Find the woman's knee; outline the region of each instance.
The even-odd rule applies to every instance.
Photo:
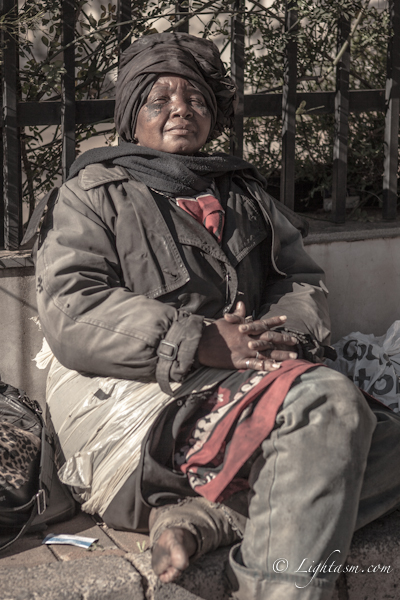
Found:
[[[355,429],[361,429],[363,433],[369,430],[371,437],[376,425],[376,418],[359,388],[346,376],[331,369],[326,368],[326,385],[328,389],[328,401],[334,409],[335,414],[348,428]]]
[[[320,367],[302,375],[288,392],[281,410],[277,417],[277,425],[294,427],[296,422],[300,426],[306,424],[314,424],[323,429],[333,429],[336,423],[342,430],[346,430],[350,432],[359,431],[367,438],[371,437],[376,425],[376,419],[362,393],[347,377],[329,368]]]

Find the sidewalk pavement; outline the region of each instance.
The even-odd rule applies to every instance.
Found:
[[[78,513],[72,520],[52,526],[47,531],[28,535],[0,554],[1,600],[219,600],[229,600],[229,591],[225,574],[225,570],[229,549],[223,548],[194,562],[177,583],[161,585],[152,571],[148,536],[140,534],[112,530],[89,515]],[[333,600],[398,600],[400,596],[400,510],[372,524],[355,534],[350,554],[346,564],[353,570],[340,575]],[[76,534],[98,538],[98,542],[90,550],[64,545],[42,546],[43,538],[50,532],[58,534]],[[344,562],[344,558],[336,554],[328,564],[334,559],[336,567]]]

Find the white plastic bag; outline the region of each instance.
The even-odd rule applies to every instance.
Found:
[[[375,397],[388,406],[395,412],[400,412],[400,321],[395,321],[384,335],[380,336],[369,335],[358,332],[352,333],[338,341],[334,346],[338,354],[336,361],[327,360],[325,364],[351,378],[357,386]]]
[[[84,503],[82,509],[87,512],[103,514],[113,497],[137,466],[140,458],[141,443],[148,429],[164,406],[171,401],[171,397],[161,391],[158,385],[105,377],[86,376],[62,366],[57,360],[53,358],[48,376],[46,398],[50,414],[65,461],[58,473],[62,482],[73,487]]]
[[[115,495],[135,469],[139,463],[142,440],[160,413],[174,398],[161,391],[158,383],[144,383],[114,378],[85,375],[63,367],[55,358],[45,340],[42,349],[35,358],[38,368],[44,368],[51,363],[47,381],[46,400],[64,462],[58,473],[62,482],[73,487],[83,504],[82,509],[86,512],[103,514]],[[182,384],[171,383],[171,387],[182,395],[212,387],[226,375],[226,370],[200,369]]]

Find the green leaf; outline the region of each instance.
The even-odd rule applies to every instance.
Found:
[[[88,20],[91,26],[91,27],[96,28],[97,26],[97,22],[95,18],[94,18],[92,14],[89,14],[88,16]]]

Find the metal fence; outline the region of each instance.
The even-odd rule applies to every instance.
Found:
[[[333,160],[332,219],[337,223],[345,222],[346,204],[348,134],[349,113],[380,111],[385,113],[385,128],[383,140],[385,151],[383,185],[383,218],[390,221],[396,219],[400,93],[400,1],[390,0],[390,34],[388,38],[388,51],[386,89],[362,90],[349,90],[350,51],[348,41],[350,29],[350,22],[342,18],[338,24],[338,55],[336,61],[336,92],[297,92],[296,70],[297,52],[296,36],[292,35],[287,45],[282,93],[244,94],[245,34],[243,19],[244,0],[236,0],[232,5],[232,18],[231,69],[240,94],[230,152],[238,156],[243,155],[243,121],[245,117],[282,116],[281,201],[290,208],[294,208],[295,186],[295,145],[296,111],[303,101],[314,114],[334,114],[336,126],[333,147]],[[75,0],[62,0],[63,22],[62,40],[67,49],[63,52],[64,70],[61,101],[21,102],[18,98],[18,64],[17,41],[6,31],[2,31],[3,59],[2,82],[2,115],[0,123],[3,143],[0,147],[3,165],[1,173],[0,222],[0,247],[9,250],[18,249],[22,233],[21,165],[19,127],[61,124],[63,137],[62,170],[64,180],[75,157],[75,125],[95,123],[113,117],[114,101],[109,99],[75,101],[74,16]],[[296,0],[286,0],[285,28],[295,33],[297,20]],[[189,21],[184,19],[188,9],[185,3],[176,2],[178,30],[189,31]],[[131,0],[120,0],[118,14],[121,24],[131,19]],[[17,9],[17,0],[0,0],[0,14]],[[120,27],[121,39],[127,38],[124,44],[129,46],[129,23]]]

